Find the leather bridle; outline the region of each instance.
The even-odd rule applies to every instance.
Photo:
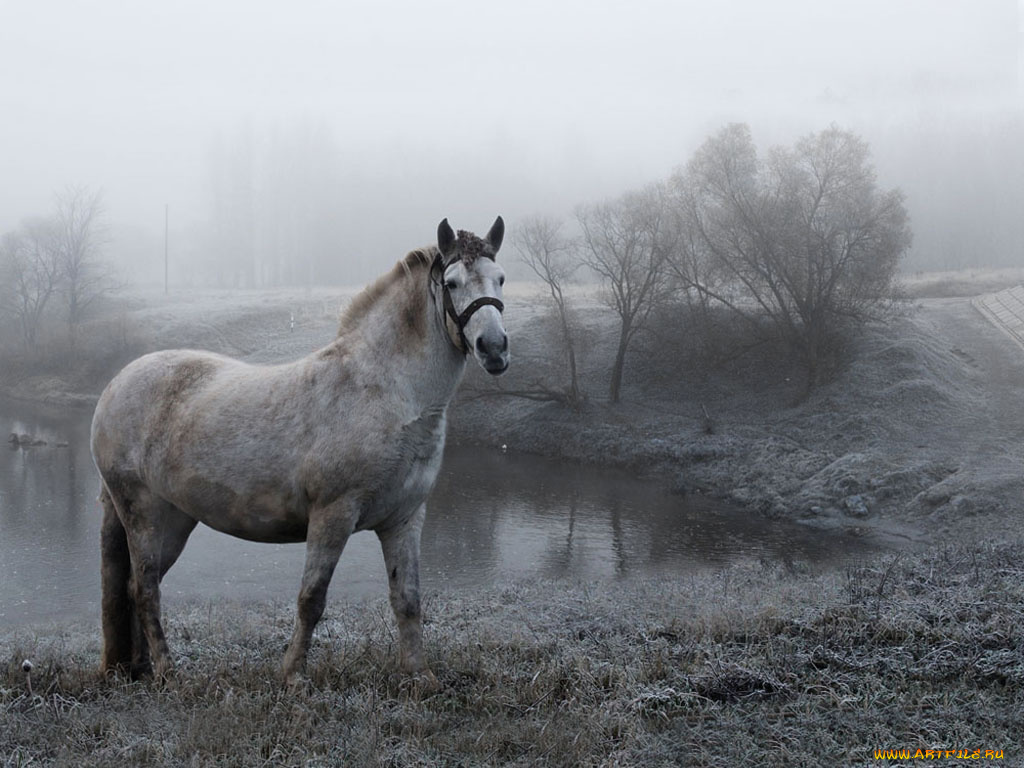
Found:
[[[455,260],[445,263],[440,253],[438,253],[431,268],[432,273],[436,272],[438,277],[432,281],[442,290],[442,303],[445,315],[453,321],[458,335],[458,344],[449,332],[449,337],[455,347],[465,355],[469,353],[469,345],[464,333],[465,327],[474,313],[483,307],[488,305],[496,307],[499,313],[503,313],[504,305],[502,301],[495,297],[485,296],[474,299],[460,314],[456,310],[447,283],[444,279],[444,274],[446,270]]]

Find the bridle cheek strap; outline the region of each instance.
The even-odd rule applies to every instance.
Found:
[[[504,306],[503,302],[495,297],[486,296],[478,298],[468,305],[460,315],[456,311],[448,288],[445,284],[442,288],[444,309],[446,317],[450,318],[454,325],[458,336],[458,342],[456,346],[464,354],[468,354],[470,350],[464,331],[465,327],[474,313],[483,307],[488,305],[496,307],[499,313],[503,312]]]

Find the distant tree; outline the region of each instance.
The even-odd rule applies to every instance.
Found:
[[[574,256],[575,243],[562,233],[562,223],[554,218],[539,216],[525,218],[519,223],[512,237],[513,245],[523,263],[547,286],[558,316],[569,376],[569,383],[565,390],[564,399],[575,408],[583,398],[578,378],[575,348],[575,341],[565,288],[581,264]]]
[[[89,308],[113,287],[113,275],[102,257],[102,248],[105,242],[105,232],[102,221],[103,210],[101,193],[82,187],[70,187],[57,195],[56,209],[53,219],[66,317],[70,349],[74,352],[78,327]]]
[[[673,229],[670,225],[664,188],[653,184],[639,192],[630,192],[610,202],[578,207],[576,216],[583,234],[582,261],[602,280],[606,302],[616,311],[619,318],[619,340],[610,378],[609,395],[611,402],[619,403],[625,359],[630,343],[644,327],[652,311],[665,299],[668,282],[667,256],[673,248]]]
[[[36,219],[24,222],[17,231],[5,234],[0,241],[0,311],[16,323],[21,341],[27,352],[34,347],[48,304],[60,286],[61,276],[60,255],[55,228],[50,220]]]
[[[266,130],[250,123],[212,142],[208,153],[209,209],[202,270],[216,270],[214,277],[223,284],[248,287],[304,284],[308,286],[327,279],[343,279],[337,244],[346,239],[351,213],[345,210],[341,200],[357,185],[342,172],[341,147],[326,124],[314,122],[298,122]]]
[[[674,249],[675,273],[685,286],[742,314],[763,313],[802,356],[807,368],[807,391],[821,383],[823,362],[834,349],[837,336],[846,322],[860,323],[882,316],[893,305],[895,272],[899,258],[911,244],[911,234],[900,190],[878,190],[865,141],[834,126],[799,140],[792,148],[775,148],[764,161],[759,160],[747,126],[734,123],[707,141],[670,183],[683,234]],[[735,289],[732,295],[722,288],[723,283]],[[692,268],[696,258],[705,268]]]

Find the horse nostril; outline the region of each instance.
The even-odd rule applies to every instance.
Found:
[[[486,349],[482,337],[478,337],[476,341],[476,345],[477,351],[483,354],[487,354]]]
[[[507,352],[509,345],[508,336],[503,334],[502,341],[502,352]]]

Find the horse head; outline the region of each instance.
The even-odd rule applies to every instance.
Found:
[[[454,345],[465,354],[472,353],[484,370],[493,375],[500,375],[507,370],[509,363],[509,342],[502,321],[502,289],[505,279],[504,271],[496,262],[496,255],[502,243],[504,232],[504,221],[498,216],[484,239],[466,231],[460,229],[456,235],[445,218],[438,226],[438,280],[441,286],[444,317],[447,329]]]

